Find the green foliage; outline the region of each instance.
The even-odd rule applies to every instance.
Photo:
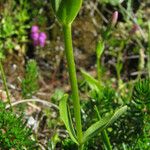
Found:
[[[22,81],[22,94],[24,98],[31,98],[33,94],[35,94],[38,89],[38,69],[37,64],[35,60],[29,60],[26,67],[25,77]]]
[[[56,148],[56,144],[61,141],[60,140],[58,133],[57,133],[55,134],[54,134],[48,143],[48,146],[49,150],[55,150]]]
[[[56,105],[57,102],[61,100],[64,95],[64,91],[61,89],[56,89],[52,95],[51,97],[51,101],[53,101]]]
[[[52,6],[55,13],[57,17],[61,24],[65,25],[68,24],[72,23],[75,18],[77,15],[80,9],[82,2],[82,0],[51,0]]]
[[[23,42],[27,41],[28,35],[27,31],[30,27],[27,23],[28,19],[29,21],[29,16],[30,16],[28,11],[30,7],[30,6],[27,2],[27,0],[23,1],[19,1],[19,5],[16,1],[5,1],[5,5],[7,5],[4,9],[4,10],[2,13],[1,11],[2,19],[0,27],[0,43],[2,42],[2,49],[4,53],[8,52],[12,52],[15,48],[17,44],[18,45],[23,44]]]
[[[144,118],[145,114],[143,113],[142,109],[137,108],[134,104],[133,106],[132,103],[129,103],[128,108],[126,115],[124,115],[115,123],[109,128],[108,129],[109,136],[111,140],[111,142],[114,148],[115,149],[119,150],[122,149],[122,144],[124,144],[132,149],[134,148],[138,138],[143,135],[144,122]],[[129,102],[129,99],[127,100],[124,97],[124,101],[127,101]],[[110,106],[111,108],[111,105]]]
[[[119,109],[112,115],[108,117],[107,116],[101,119],[99,119],[101,120],[97,122],[90,126],[85,132],[83,137],[83,141],[82,141],[83,143],[87,141],[91,138],[96,134],[97,134],[106,128],[118,119],[121,115],[125,113],[127,109],[127,106],[123,106],[125,107],[122,107]]]
[[[15,114],[10,111],[5,110],[5,106],[0,100],[0,149],[14,149],[18,150],[27,148],[30,149],[35,147],[35,143],[31,138],[32,133],[31,129],[26,127],[26,123],[27,122],[23,121],[22,116],[19,117],[15,115]]]
[[[148,113],[146,116],[145,114],[144,121],[145,123],[143,127],[143,134],[140,136],[139,137],[137,140],[137,142],[135,148],[137,149],[141,149],[145,150],[149,149],[150,142],[149,138],[150,136],[149,130],[150,132],[150,117]]]
[[[101,56],[104,50],[104,42],[102,41],[98,41],[96,48],[96,54],[98,59],[100,59]]]
[[[88,115],[83,115],[86,117],[85,120],[85,125],[89,124],[87,123],[89,122],[93,120],[93,123],[96,117],[95,113],[92,113],[92,110],[87,109],[90,107],[91,109],[93,105],[95,105],[99,108],[101,115],[109,114],[107,113],[110,111],[111,111],[119,106],[119,99],[125,103],[127,103],[129,108],[126,114],[127,115],[124,115],[115,123],[110,126],[107,130],[112,144],[115,150],[116,149],[122,149],[122,145],[123,143],[128,147],[126,148],[130,147],[132,150],[136,144],[138,139],[143,136],[143,130],[146,122],[148,122],[145,119],[146,114],[143,111],[144,107],[142,106],[143,104],[132,103],[130,102],[129,93],[132,91],[128,91],[127,95],[122,95],[125,97],[123,97],[113,89],[110,88],[112,87],[105,87],[103,91],[103,96],[102,94],[101,99],[96,93],[91,95],[91,100],[87,102],[84,104],[84,108],[87,114]],[[97,142],[97,147],[101,146],[100,145],[98,141],[99,141],[97,137],[96,136],[94,140],[93,138],[93,143],[95,143],[95,148]],[[90,142],[87,146],[88,148],[89,146]]]
[[[63,143],[62,148],[63,146],[63,150],[75,150],[79,148],[77,146],[71,139],[67,138],[63,141],[62,145]]]
[[[143,107],[141,107],[142,103],[138,104],[138,106],[134,103],[130,103],[129,100],[129,96],[128,92],[127,95],[122,95],[125,97],[121,97],[120,93],[119,93],[109,86],[103,85],[101,89],[97,88],[95,84],[95,82],[91,82],[90,78],[86,78],[84,74],[84,78],[88,84],[90,88],[89,94],[90,98],[91,99],[83,103],[83,107],[84,111],[83,115],[83,119],[85,123],[83,124],[83,128],[85,128],[89,125],[89,121],[90,122],[94,123],[97,117],[95,113],[94,111],[93,113],[93,106],[96,105],[100,111],[100,115],[104,116],[108,114],[113,111],[113,109],[118,107],[121,100],[123,104],[128,103],[129,107],[129,108],[126,115],[121,117],[117,122],[111,125],[111,127],[108,127],[108,132],[112,145],[117,149],[122,149],[122,143],[123,143],[128,147],[134,147],[136,143],[136,140],[143,134],[143,130],[145,122],[144,116],[146,115],[143,111]],[[86,146],[91,149],[95,147],[95,149],[101,145],[99,140],[97,136],[89,141]],[[142,83],[146,85],[145,86],[149,85],[147,80],[147,82]],[[139,99],[140,95],[136,93],[133,97],[135,97],[136,94]],[[91,141],[93,144],[93,146],[90,145]],[[94,84],[95,86],[92,86],[89,84]],[[137,87],[137,83],[136,82],[135,87]],[[147,88],[146,87],[148,93],[148,86]],[[140,93],[143,91],[145,91],[146,90],[142,90]],[[139,87],[143,87],[144,85],[143,85]],[[132,91],[128,91],[129,93]],[[135,89],[134,92],[132,93],[135,93]],[[143,95],[142,93],[141,96]]]
[[[98,6],[95,10],[101,10],[94,13],[94,25],[98,26],[99,20],[106,23],[104,24],[106,25],[100,26],[101,33],[97,32],[97,36],[101,36],[102,41],[104,41],[106,46],[106,52],[103,56],[103,65],[109,68],[103,82],[102,76],[97,80],[88,73],[82,70],[81,72],[86,82],[81,94],[83,97],[81,110],[82,114],[82,123],[84,132],[82,141],[85,145],[84,149],[107,149],[102,143],[103,139],[99,136],[105,127],[114,150],[148,150],[150,144],[149,140],[150,132],[150,84],[149,79],[137,80],[132,90],[133,83],[131,86],[127,86],[129,82],[130,78],[137,78],[130,76],[130,73],[139,73],[137,62],[142,58],[137,58],[138,56],[143,57],[143,61],[148,62],[148,69],[143,70],[148,72],[150,78],[150,22],[149,25],[149,32],[145,33],[147,25],[145,22],[146,18],[147,5],[145,0],[141,5],[146,11],[142,11],[142,9],[134,16],[135,11],[132,7],[141,1],[132,0],[99,0],[100,4],[97,5],[89,0],[86,0],[88,7]],[[0,58],[4,58],[5,52],[14,50],[24,50],[24,45],[26,48],[26,41],[28,41],[28,32],[31,24],[38,24],[41,28],[46,27],[46,29],[50,31],[50,37],[52,40],[54,34],[58,37],[57,33],[55,33],[56,27],[52,24],[54,20],[50,13],[46,13],[52,8],[48,8],[50,1],[42,1],[36,0],[32,1],[24,0],[1,0],[0,9],[3,12],[0,12]],[[52,96],[52,101],[57,103],[60,99],[60,115],[70,135],[71,139],[64,139],[66,133],[62,133],[58,132],[56,124],[59,126],[61,124],[57,118],[57,110],[53,109],[51,111],[47,110],[47,117],[52,116],[54,111],[55,117],[48,120],[50,128],[55,128],[47,146],[51,149],[57,149],[57,146],[60,146],[60,137],[63,142],[60,149],[62,148],[68,150],[78,149],[78,142],[75,127],[77,127],[76,121],[74,121],[72,107],[71,110],[67,104],[68,95],[64,95],[64,92],[57,90]],[[24,141],[30,139],[30,134],[25,134],[25,124],[21,117],[17,117],[9,111],[6,111],[2,105],[0,105],[0,120],[6,120],[4,121],[0,121],[0,149],[32,149],[32,141],[30,146]],[[62,25],[71,24],[77,15],[81,6],[82,0],[51,0],[52,6],[58,19]],[[38,73],[36,64],[27,62],[25,77],[22,82],[22,94],[24,98],[31,98],[34,93],[38,90],[38,82],[37,84]],[[114,10],[118,10],[120,12],[117,29],[111,26],[108,18]],[[101,58],[104,48],[104,42],[98,42],[96,49],[96,55],[98,59]],[[130,31],[134,22],[141,26],[140,33],[138,37],[134,33],[131,35]],[[128,105],[128,110],[125,116],[121,114],[126,110],[126,106],[113,115],[114,110],[121,106],[119,105]],[[106,74],[101,71],[101,66],[99,59],[98,61],[97,66],[99,66],[99,74]],[[97,106],[100,117],[100,119],[97,118],[97,114],[94,110],[95,105]],[[81,13],[81,15],[86,15],[87,9],[86,5],[84,9]],[[117,79],[107,77],[117,74]],[[118,118],[121,117],[117,121],[108,127],[108,125]],[[143,49],[143,55],[139,54],[139,50]],[[145,54],[148,54],[148,61],[145,57]],[[140,69],[142,77],[146,75],[142,73]],[[79,27],[78,21],[75,26]],[[51,42],[53,47],[56,43]],[[81,23],[81,30],[84,26],[83,22],[83,27]],[[81,45],[78,49],[82,49]],[[19,125],[22,121],[23,125]],[[17,147],[18,143],[21,147]],[[110,25],[106,26],[107,22]],[[90,28],[91,24],[88,22]],[[102,20],[99,16],[103,17]],[[85,18],[88,19],[87,15]],[[84,43],[88,45],[89,43]]]
[[[144,79],[142,80],[138,80],[140,81],[136,82],[133,90],[133,99],[135,103],[140,104],[145,104],[150,103],[150,80],[148,79]]]
[[[90,74],[83,70],[81,70],[81,72],[86,82],[87,82],[91,89],[96,91],[100,94],[102,93],[100,92],[103,88],[103,87],[98,80],[94,79]]]
[[[64,95],[60,102],[59,108],[60,110],[60,116],[64,123],[71,138],[77,145],[78,143],[76,133],[75,133],[71,117],[70,111],[67,105],[67,103],[68,95],[66,95],[68,94]]]
[[[126,112],[127,108],[127,106],[124,106],[116,111],[113,115],[106,116],[99,121],[95,123],[92,124],[85,132],[83,136],[83,138],[81,142],[83,144],[93,137],[94,136],[105,129],[106,128],[111,124],[117,120],[120,116]],[[71,117],[69,110],[67,106],[67,101],[68,97],[69,96],[65,95],[64,96],[60,102],[60,115],[62,119],[63,120],[71,138],[74,142],[78,144],[78,143],[72,122]],[[94,90],[95,87],[97,93],[102,93],[102,89],[104,89],[100,85],[97,80],[96,80],[87,73],[86,72],[82,70],[82,73],[85,78],[85,80],[89,83],[90,87]]]

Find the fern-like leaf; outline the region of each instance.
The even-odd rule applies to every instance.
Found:
[[[138,104],[145,104],[150,103],[150,81],[149,79],[145,79],[141,80],[141,78],[139,81],[135,83],[135,85],[133,89],[133,93],[132,97],[134,102]]]

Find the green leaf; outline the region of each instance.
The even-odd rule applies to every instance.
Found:
[[[81,72],[84,78],[88,84],[89,84],[90,88],[95,90],[96,88],[96,91],[100,91],[104,88],[103,87],[98,80],[95,79],[89,74],[82,69],[81,68]]]
[[[105,129],[115,121],[124,113],[126,112],[127,108],[127,106],[123,106],[125,107],[122,107],[115,112],[114,114],[103,118],[99,121],[90,126],[85,132],[83,136],[82,143],[82,144],[84,143],[100,132]]]
[[[99,60],[104,50],[104,42],[102,41],[98,41],[96,48],[96,54],[98,58]]]
[[[117,109],[110,119],[109,121],[105,126],[105,128],[112,124],[113,123],[122,115],[127,111],[127,106],[126,105],[122,107],[118,109]]]
[[[65,25],[68,24],[72,23],[75,18],[77,15],[80,9],[82,2],[82,0],[51,0],[52,6],[55,13],[57,17],[61,24]]]
[[[106,118],[103,118],[99,121],[90,126],[84,133],[82,141],[82,144],[89,140],[90,139],[97,134],[103,130],[105,126],[108,122],[110,118],[106,117],[108,118],[104,117]]]
[[[60,115],[60,116],[63,121],[70,136],[70,137],[72,140],[73,141],[77,144],[78,144],[76,133],[75,133],[72,121],[70,112],[68,107],[67,104],[68,95],[66,93],[62,98],[59,105]]]

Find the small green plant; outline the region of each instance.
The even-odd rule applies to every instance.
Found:
[[[68,68],[70,80],[71,85],[73,102],[75,119],[76,124],[77,138],[74,132],[72,136],[72,129],[70,129],[70,126],[66,128],[71,132],[69,132],[74,142],[78,144],[79,141],[80,144],[82,140],[82,127],[81,122],[80,103],[78,89],[77,79],[76,75],[76,71],[73,53],[72,43],[71,26],[71,25],[73,21],[77,15],[82,3],[82,0],[77,0],[71,1],[67,0],[52,0],[52,6],[57,17],[61,24],[62,24],[63,28],[65,47],[65,52],[68,65]],[[63,121],[65,121],[65,125],[69,126],[68,125],[69,122],[68,118],[69,117],[65,118],[68,113],[69,112],[65,112],[65,117],[63,111],[68,111],[63,109],[65,109],[67,109],[65,104],[67,101],[68,96],[66,95],[65,95],[62,101],[63,103],[60,104],[61,109],[60,110],[61,117],[63,117]],[[76,140],[78,139],[78,141]]]
[[[6,7],[2,8],[5,10],[1,12],[0,13],[0,14],[2,17],[0,28],[0,44],[4,54],[9,53],[7,52],[12,52],[15,50],[13,49],[18,50],[16,47],[17,44],[17,47],[22,47],[22,49],[19,49],[19,53],[24,53],[25,51],[25,47],[24,49],[25,43],[26,41],[27,43],[28,35],[27,30],[31,27],[26,23],[29,21],[30,15],[29,13],[30,5],[27,1],[28,0],[23,1],[23,0],[18,1],[20,2],[14,1],[6,1],[2,3],[6,5]],[[18,6],[19,4],[19,8]]]
[[[77,15],[80,9],[82,2],[82,0],[76,0],[72,1],[66,0],[53,0],[55,1],[50,1],[52,2],[52,6],[57,17],[63,28],[64,37],[65,49],[65,53],[67,61],[69,74],[70,81],[72,93],[73,104],[75,120],[75,127],[74,127],[71,115],[69,108],[67,104],[68,96],[68,94],[65,94],[60,102],[60,116],[64,122],[65,125],[72,140],[73,141],[77,144],[79,149],[82,149],[85,143],[92,138],[97,134],[102,131],[106,128],[116,120],[127,110],[127,106],[122,107],[115,112],[115,113],[100,119],[100,120],[93,124],[83,133],[82,129],[81,116],[80,108],[81,110],[80,102],[76,72],[75,64],[74,59],[72,43],[72,34],[71,29],[73,21]],[[85,78],[92,86],[96,88],[99,93],[101,93],[102,86],[99,82],[99,81],[95,79],[84,71],[82,71],[82,73]],[[98,58],[100,53],[101,52],[98,52]]]
[[[139,80],[139,81],[135,83],[133,91],[133,95],[132,98],[133,96],[133,101],[137,104],[144,104],[142,105],[149,104],[150,102],[150,80],[148,79],[142,79],[144,80]]]
[[[9,93],[6,81],[6,78],[5,73],[3,68],[2,61],[3,57],[1,57],[0,60],[0,70],[3,82],[4,87],[6,92],[7,98],[7,104],[8,102],[11,107],[11,102]]]
[[[9,93],[6,81],[6,78],[1,60],[3,58],[0,58],[0,69],[3,82],[6,92],[7,97],[7,101],[6,104],[10,104],[8,105],[10,109],[11,110],[6,110],[6,106],[4,102],[3,104],[2,100],[0,100],[0,149],[14,149],[18,150],[22,149],[31,148],[35,147],[35,142],[31,137],[32,133],[32,129],[27,127],[27,124],[22,115],[16,116],[18,115],[14,114],[12,109],[10,96]]]
[[[38,89],[38,69],[37,64],[35,60],[29,60],[26,66],[26,70],[24,79],[22,81],[22,94],[24,98],[31,98],[33,94],[35,94]]]
[[[33,141],[31,137],[32,133],[32,130],[26,126],[26,122],[24,121],[23,120],[22,116],[17,116],[12,112],[8,110],[5,109],[5,104],[0,101],[0,149],[14,149],[18,150],[27,148],[27,149],[36,147],[35,146],[35,141]]]

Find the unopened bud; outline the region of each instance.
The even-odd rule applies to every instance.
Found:
[[[115,26],[118,20],[118,11],[115,11],[112,16],[112,23],[111,21],[113,28]]]

